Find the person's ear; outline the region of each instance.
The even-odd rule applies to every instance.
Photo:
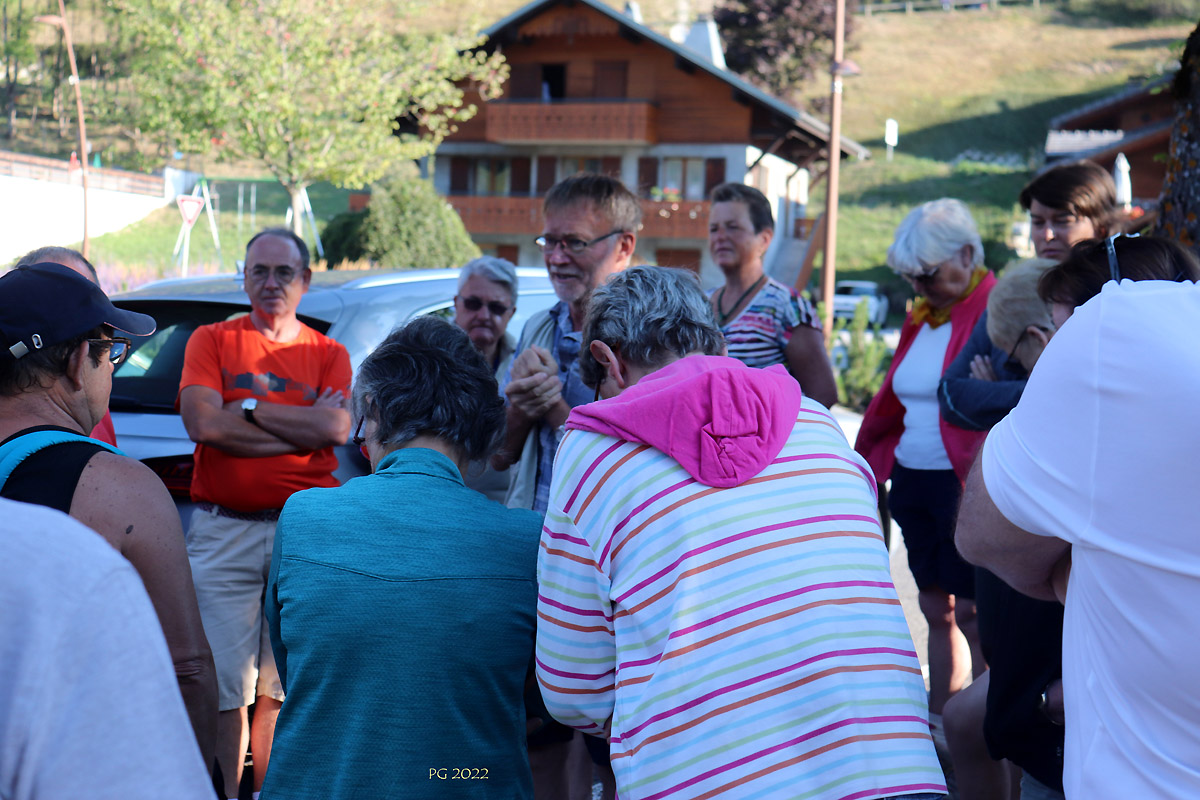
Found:
[[[768,250],[773,240],[774,230],[771,228],[765,228],[757,234],[761,239],[764,254]]]
[[[91,345],[88,341],[80,343],[70,357],[67,364],[67,370],[64,377],[69,381],[73,389],[78,390],[83,388],[85,370],[92,366],[90,356]]]
[[[605,375],[604,381],[613,380],[618,392],[626,388],[626,374],[624,366],[621,362],[620,357],[605,343],[599,340],[593,340],[589,346],[590,354],[603,368]]]
[[[961,259],[961,263],[964,268],[970,270],[974,270],[974,247],[970,244],[965,244],[960,249],[959,254]]]
[[[1050,339],[1054,331],[1048,331],[1040,326],[1030,325],[1025,330],[1026,334],[1039,343],[1043,349],[1047,346]]]
[[[633,258],[636,248],[636,234],[632,232],[624,232],[619,235],[617,246],[618,253],[621,263],[629,263]]]

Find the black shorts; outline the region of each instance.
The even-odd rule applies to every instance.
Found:
[[[901,529],[907,551],[909,565],[918,589],[940,588],[950,594],[970,599],[974,599],[974,568],[961,558],[954,544],[954,533],[962,486],[954,470],[914,470],[896,464],[891,474],[891,488],[888,494],[889,506],[892,516]]]

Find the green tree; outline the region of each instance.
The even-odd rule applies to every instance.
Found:
[[[476,36],[415,31],[406,21],[420,18],[420,8],[408,0],[112,0],[134,40],[132,114],[140,128],[175,149],[196,154],[214,153],[221,159],[259,161],[289,192],[295,227],[301,224],[302,190],[317,180],[357,187],[372,182],[405,161],[429,155],[457,123],[473,117],[477,108],[464,102],[466,85],[488,97],[497,91],[508,72],[501,56],[481,52]]]
[[[22,64],[28,65],[34,59],[35,51],[30,35],[33,15],[37,12],[27,0],[0,0],[0,52],[3,58],[3,83],[7,121],[7,138],[12,139],[15,132],[17,113],[17,98],[20,90],[19,79]]]
[[[361,226],[362,254],[383,266],[405,268],[431,268],[460,266],[467,261],[480,255],[478,247],[473,243],[456,211],[437,194],[430,182],[409,174],[392,175],[373,187],[371,200]]]
[[[821,70],[827,70],[832,55],[836,0],[718,0],[713,10],[713,19],[720,29],[725,48],[725,59],[728,67],[752,83],[785,100],[795,103],[798,86]],[[847,43],[851,36],[853,0],[847,0],[846,33]]]

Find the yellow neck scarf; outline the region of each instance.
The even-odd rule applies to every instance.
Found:
[[[931,328],[936,328],[949,321],[951,312],[955,305],[970,295],[984,279],[988,272],[986,267],[976,267],[973,272],[968,286],[961,296],[952,303],[943,308],[932,308],[925,297],[918,297],[914,302],[912,310],[912,319],[914,324],[919,327],[927,322]]]

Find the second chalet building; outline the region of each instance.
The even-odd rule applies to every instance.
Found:
[[[435,186],[460,214],[469,233],[482,250],[522,265],[541,265],[542,255],[532,240],[541,233],[540,197],[558,180],[582,170],[616,175],[643,199],[644,222],[638,240],[638,261],[699,269],[706,287],[722,280],[707,251],[708,191],[723,181],[739,181],[758,187],[774,202],[777,235],[766,260],[768,271],[792,283],[803,258],[807,227],[803,218],[810,168],[827,158],[829,126],[757,89],[725,69],[713,23],[693,31],[708,48],[678,44],[597,0],[536,0],[486,30],[487,47],[501,50],[512,70],[501,97],[481,104],[479,114],[450,136],[437,151],[433,174]],[[842,157],[867,158],[867,149],[844,137],[841,141]]]

